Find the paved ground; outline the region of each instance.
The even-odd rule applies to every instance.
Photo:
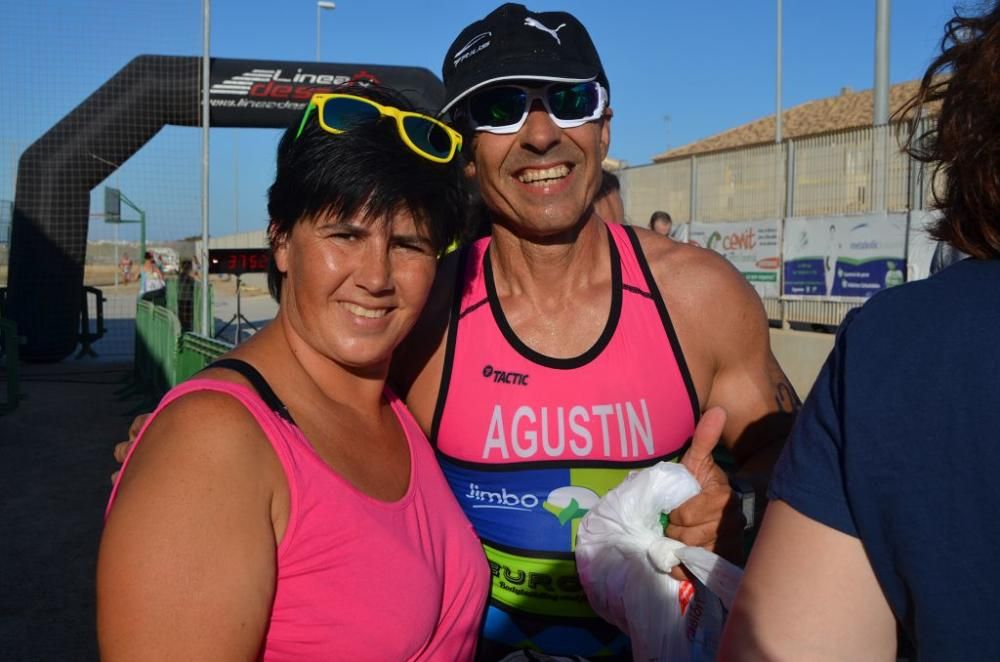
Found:
[[[94,575],[97,549],[114,464],[112,446],[124,437],[133,414],[151,409],[153,405],[131,387],[133,321],[112,311],[134,309],[134,294],[108,293],[106,336],[93,345],[97,357],[69,358],[54,364],[21,366],[21,391],[24,398],[13,412],[0,417],[0,662],[96,660]],[[271,317],[276,305],[266,296],[243,296],[241,309],[258,327]],[[235,312],[235,299],[217,291],[215,315],[217,329]],[[6,398],[7,375],[0,367],[0,397]],[[129,299],[125,305],[113,300],[117,295]],[[232,342],[232,326],[225,335]]]
[[[113,442],[123,437],[133,412],[143,407],[143,398],[128,390],[131,362],[71,358],[57,364],[21,366],[23,399],[15,411],[0,417],[0,569],[0,660],[97,660],[94,626],[94,570],[104,508],[110,489],[109,476],[115,465],[111,455]]]

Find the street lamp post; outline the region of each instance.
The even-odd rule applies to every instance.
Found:
[[[321,57],[320,45],[321,41],[320,19],[321,11],[324,9],[332,10],[336,8],[336,3],[324,0],[318,0],[316,4],[316,61],[319,62]]]

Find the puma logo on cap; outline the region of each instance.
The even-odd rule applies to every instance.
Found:
[[[551,35],[556,40],[559,45],[561,45],[561,40],[556,32],[567,25],[564,22],[554,29],[549,28],[537,20],[531,17],[526,17],[523,25],[538,29]]]

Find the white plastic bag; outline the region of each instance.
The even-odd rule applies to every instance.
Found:
[[[725,612],[730,606],[743,571],[708,550],[686,546],[663,535],[660,513],[668,513],[702,490],[685,466],[663,462],[654,466],[632,474],[617,487],[608,492],[583,518],[579,528],[575,554],[582,583],[591,605],[597,613],[631,636],[634,660],[645,662],[655,660],[714,660],[721,636]],[[676,581],[667,573],[680,562],[699,580],[694,583]]]

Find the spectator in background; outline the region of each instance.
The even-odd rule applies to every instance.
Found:
[[[119,266],[124,284],[129,282],[134,279],[132,275],[133,263],[128,253],[123,253],[119,262]]]
[[[665,211],[657,210],[651,216],[649,222],[649,228],[655,232],[665,236],[670,236],[672,229],[672,218],[670,214]]]
[[[844,321],[832,351],[803,408],[770,485],[771,503],[730,615],[719,660],[894,660],[897,655],[916,660],[1000,660],[1000,638],[996,634],[1000,521],[997,517],[996,467],[1000,464],[1000,409],[995,405],[1000,386],[1000,350],[995,339],[1000,323],[1000,103],[1000,4],[995,0],[982,16],[957,15],[946,25],[941,54],[931,64],[915,97],[897,116],[919,118],[921,107],[940,104],[935,127],[924,133],[915,118],[907,151],[917,160],[935,165],[945,182],[935,205],[943,214],[930,231],[931,236],[970,256],[929,277],[880,292]]]
[[[194,290],[195,278],[193,274],[193,262],[189,259],[185,259],[181,261],[177,279],[177,295],[178,317],[181,325],[182,331],[191,331],[193,327]]]
[[[163,272],[156,262],[154,253],[150,251],[145,251],[144,262],[141,269],[140,295],[142,299],[163,305],[165,301],[166,289],[165,291],[166,284]]]
[[[602,181],[594,202],[595,211],[600,218],[606,221],[618,223],[625,223],[624,205],[621,195],[619,177],[613,173],[602,169]]]

